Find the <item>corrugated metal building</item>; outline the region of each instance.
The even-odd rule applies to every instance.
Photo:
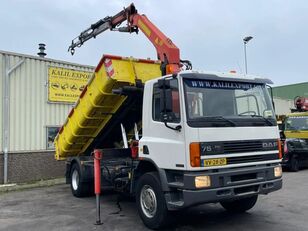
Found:
[[[308,82],[302,82],[304,83],[293,84],[275,87],[273,87],[273,93],[274,97],[280,98],[283,99],[294,100],[295,97],[298,96],[308,97]]]
[[[48,101],[48,67],[57,67],[88,72],[92,72],[94,67],[34,56],[13,53],[4,51],[0,51],[0,90],[1,88],[0,100],[0,182],[20,182],[28,180],[36,180],[42,178],[57,176],[56,170],[62,169],[63,163],[56,163],[53,159],[53,151],[48,140],[48,132],[55,132],[48,128],[56,128],[62,125],[72,105],[67,103],[56,103]],[[7,176],[5,176],[5,171],[4,158],[7,151],[8,155],[8,165]]]
[[[293,84],[275,87],[273,87],[273,95],[275,104],[276,114],[279,115],[283,115],[287,114],[291,112],[291,109],[294,109],[294,98],[298,96],[301,96],[308,97],[308,82],[302,82],[304,83]]]

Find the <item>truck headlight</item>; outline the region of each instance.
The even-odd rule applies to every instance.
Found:
[[[198,188],[210,187],[211,185],[211,180],[210,176],[196,176],[195,179],[195,187]]]
[[[281,177],[282,175],[282,167],[280,166],[278,166],[274,168],[274,176],[277,177]]]

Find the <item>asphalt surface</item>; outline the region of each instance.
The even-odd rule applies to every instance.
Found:
[[[65,231],[72,230],[127,230],[132,231],[143,230],[147,230],[138,216],[134,201],[125,200],[120,202],[121,211],[117,204],[117,195],[111,194],[103,195],[101,203],[101,214],[103,225],[99,226],[94,225],[95,221],[95,197],[78,199],[72,196],[70,190],[69,185],[57,185],[52,187],[38,188],[0,194],[0,230],[7,230],[12,231],[23,230],[61,230]],[[173,228],[167,229],[176,231],[203,230],[213,230],[218,231],[222,230],[235,231],[247,230],[278,231],[308,231],[308,169],[295,173],[288,172],[283,175],[284,183],[283,189],[266,196],[260,196],[256,206],[248,212],[241,214],[231,214],[227,212],[218,204],[203,205],[182,212],[178,214],[176,223]]]

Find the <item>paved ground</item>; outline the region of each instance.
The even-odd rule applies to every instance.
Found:
[[[7,230],[11,231],[20,230],[62,230],[66,231],[71,230],[127,230],[132,231],[143,230],[147,230],[138,217],[134,202],[130,201],[124,201],[120,202],[122,209],[120,213],[116,203],[117,199],[117,195],[104,195],[102,198],[102,221],[105,223],[101,226],[93,226],[95,219],[95,197],[80,199],[71,196],[69,185],[58,185],[56,186],[0,194],[0,230]],[[222,230],[235,231],[247,230],[278,231],[287,231],[308,230],[308,170],[304,170],[297,173],[284,173],[284,186],[282,190],[271,194],[267,196],[261,196],[256,206],[247,213],[239,215],[233,215],[226,212],[217,204],[213,205],[205,205],[194,208],[180,214],[178,218],[178,222],[172,230],[176,231],[203,230],[213,230],[218,231]]]

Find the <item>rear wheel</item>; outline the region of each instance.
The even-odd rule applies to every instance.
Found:
[[[293,155],[290,160],[290,170],[294,172],[300,171],[299,170],[299,161],[297,157]]]
[[[158,229],[163,227],[169,224],[170,219],[170,213],[167,208],[166,203],[159,179],[158,175],[154,172],[144,174],[138,181],[136,192],[136,201],[139,214],[143,222],[148,228],[153,229]]]
[[[70,182],[72,194],[77,197],[82,197],[91,196],[93,193],[93,184],[84,182],[81,181],[81,175],[80,166],[76,163],[72,165],[71,172],[71,182]]]
[[[256,204],[258,196],[256,194],[255,196],[244,198],[232,201],[224,201],[219,203],[228,211],[236,213],[242,213],[250,209]]]

